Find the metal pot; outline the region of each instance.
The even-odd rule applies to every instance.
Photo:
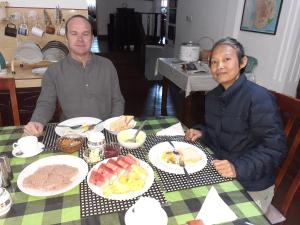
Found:
[[[200,48],[199,44],[191,42],[186,42],[188,43],[182,43],[180,47],[179,58],[180,60],[188,62],[194,62],[199,60]]]

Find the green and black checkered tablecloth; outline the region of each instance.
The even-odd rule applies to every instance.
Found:
[[[22,159],[13,157],[11,153],[12,147],[12,143],[22,136],[22,127],[4,127],[0,129],[0,152],[8,155],[11,159],[11,164],[14,174],[14,178],[11,186],[7,189],[11,194],[13,201],[13,205],[10,211],[4,218],[0,218],[0,225],[5,224],[17,225],[62,224],[66,225],[77,224],[124,225],[124,217],[125,211],[81,218],[80,199],[80,194],[79,185],[71,190],[63,194],[51,197],[38,197],[30,196],[21,192],[18,188],[16,183],[18,175],[27,165],[41,158],[58,154],[60,152],[51,151],[51,149],[31,158]],[[221,197],[237,215],[238,220],[227,224],[239,225],[250,223],[257,225],[268,225],[269,223],[255,204],[237,181],[234,180],[215,184],[214,185]],[[169,205],[164,207],[169,219],[168,225],[184,224],[188,221],[194,219],[202,204],[211,186],[207,185],[182,190],[164,193]],[[177,118],[169,117],[164,117],[160,118],[148,118],[148,123],[144,128],[148,134],[153,134],[160,130],[178,122]],[[73,154],[78,156],[78,153]]]

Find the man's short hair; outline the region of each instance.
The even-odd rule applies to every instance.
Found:
[[[71,20],[75,18],[81,18],[86,21],[87,21],[90,26],[91,30],[91,34],[93,34],[92,28],[92,24],[91,23],[85,16],[78,14],[76,15],[74,15],[67,19],[69,20],[66,21],[65,28],[65,32],[67,36],[68,30],[68,25]]]

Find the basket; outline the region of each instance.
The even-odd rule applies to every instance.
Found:
[[[209,60],[211,55],[211,48],[212,48],[214,44],[214,40],[210,37],[208,36],[204,36],[199,39],[199,44],[201,49],[200,54],[200,59],[199,57],[200,61],[202,61],[208,63]],[[206,46],[211,45],[211,47],[209,48]]]

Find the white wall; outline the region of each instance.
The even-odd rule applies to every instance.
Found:
[[[179,0],[177,11],[176,37],[175,50],[175,55],[178,54],[179,47],[182,42],[199,40],[203,36],[210,36],[216,41],[222,37],[229,36],[237,38],[244,46],[247,54],[258,58],[258,65],[255,71],[256,79],[259,84],[273,90],[295,96],[296,88],[300,75],[300,45],[299,41],[300,35],[300,26],[298,22],[300,19],[300,0],[287,0],[283,1],[279,22],[276,35],[263,34],[251,32],[240,31],[240,25],[243,9],[243,1],[239,0]],[[192,22],[186,21],[186,16],[192,16]]]
[[[300,10],[300,2],[297,0],[284,0],[282,6],[281,13],[277,29],[276,35],[270,35],[250,32],[240,31],[237,38],[242,42],[245,47],[248,54],[257,58],[259,63],[258,67],[255,70],[256,79],[258,83],[269,89],[285,93],[295,97],[297,84],[300,76],[299,71],[300,66],[299,55],[298,51],[298,59],[297,61],[295,49],[299,49],[299,37],[300,27],[298,22],[300,18],[299,12]],[[293,69],[290,67],[294,65]]]
[[[98,35],[107,35],[107,25],[109,22],[109,14],[112,13],[116,12],[116,8],[121,8],[125,5],[129,8],[134,8],[136,12],[154,12],[155,10],[155,5],[154,1],[138,0],[96,0],[97,14],[97,31]]]
[[[7,0],[7,1],[11,7],[27,7],[46,8],[55,8],[58,4],[61,8],[76,9],[87,9],[87,1],[85,0],[25,0]]]

